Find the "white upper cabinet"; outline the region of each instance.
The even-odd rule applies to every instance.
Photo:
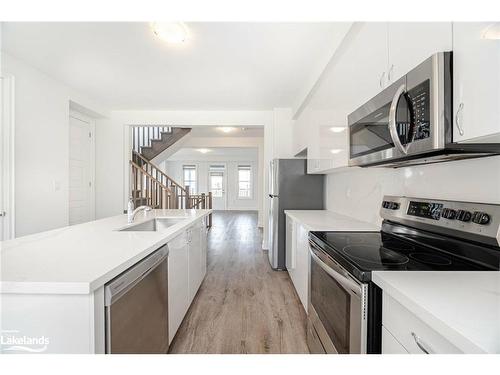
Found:
[[[387,33],[388,47],[388,52],[387,83],[390,84],[396,81],[412,69],[435,53],[439,52],[452,50],[452,22],[399,22],[397,23],[388,23]]]
[[[380,92],[386,81],[387,77],[388,56],[387,49],[387,23],[372,22],[357,24],[351,29],[352,34],[348,36],[349,40],[349,44],[337,67],[340,85],[335,88],[343,99],[344,107],[348,114],[352,112]]]
[[[347,116],[379,92],[383,86],[386,78],[387,60],[387,23],[358,23],[351,28],[338,54],[327,68],[301,116],[301,124],[307,123],[308,129],[308,173],[327,173],[332,170],[347,166],[349,147],[347,133]]]
[[[454,117],[453,142],[473,141],[482,142],[495,141],[494,139],[476,139],[496,134],[496,143],[500,138],[500,28],[500,24],[463,22],[453,24],[453,48],[454,92],[453,99]]]

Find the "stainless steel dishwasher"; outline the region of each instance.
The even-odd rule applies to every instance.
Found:
[[[106,353],[167,353],[169,340],[168,330],[168,250],[166,245],[161,248],[143,260],[137,263],[105,285],[105,299]]]

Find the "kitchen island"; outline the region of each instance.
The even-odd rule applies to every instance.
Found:
[[[195,225],[200,227],[212,210],[154,210],[139,214],[133,224],[127,224],[127,215],[120,215],[86,223],[27,236],[1,243],[0,255],[1,265],[0,285],[2,318],[1,323],[2,335],[7,337],[26,337],[41,341],[49,341],[47,345],[32,345],[30,349],[51,353],[105,353],[104,306],[104,285],[111,280],[170,241],[176,241],[176,250],[188,251],[189,247],[179,246],[179,237]],[[171,226],[153,231],[132,231],[130,226],[162,218],[174,218],[179,219]],[[199,280],[201,275],[195,275]]]

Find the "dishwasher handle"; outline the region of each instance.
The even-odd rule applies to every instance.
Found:
[[[167,245],[165,245],[146,258],[140,261],[106,284],[104,292],[105,296],[105,305],[106,307],[110,306],[142,280],[165,260],[168,255],[168,249]]]

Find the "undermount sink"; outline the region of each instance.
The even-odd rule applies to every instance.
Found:
[[[133,225],[127,227],[119,230],[122,231],[161,231],[166,229],[186,219],[184,218],[156,218]]]

